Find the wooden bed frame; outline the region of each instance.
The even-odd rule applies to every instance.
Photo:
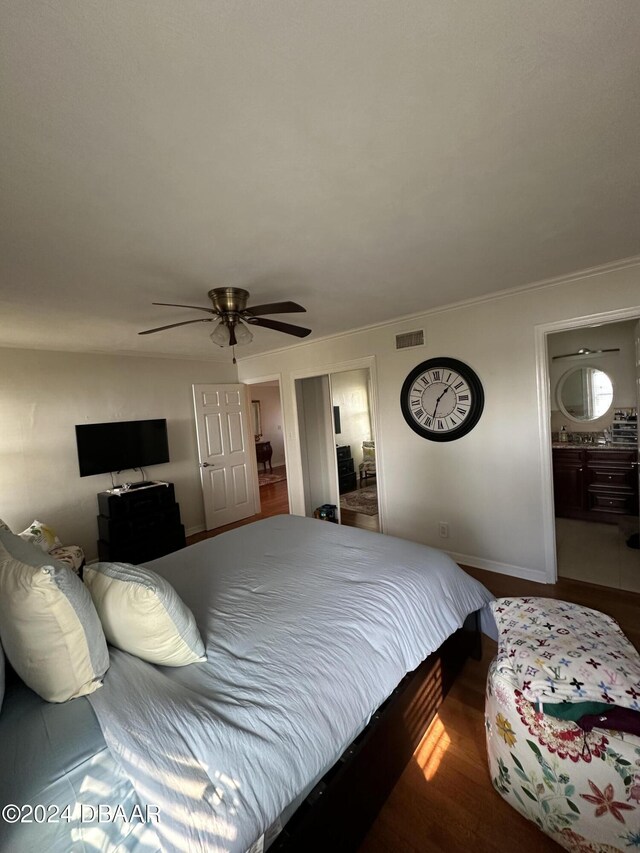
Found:
[[[315,787],[287,823],[281,833],[268,849],[269,853],[339,853],[354,853],[357,849],[410,759],[451,686],[469,656],[481,658],[481,637],[479,627],[479,612],[474,612],[468,617],[463,627],[451,636],[413,672],[408,674],[373,716],[369,724]]]

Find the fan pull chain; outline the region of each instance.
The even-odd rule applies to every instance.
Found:
[[[235,348],[236,347],[232,345],[232,349],[233,359],[232,363],[235,365],[236,365]]]

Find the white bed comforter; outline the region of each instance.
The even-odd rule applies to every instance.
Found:
[[[468,613],[482,608],[494,597],[440,551],[403,540],[295,516],[278,516],[231,531],[155,561],[151,566],[170,581],[195,614],[207,648],[207,662],[177,669],[152,666],[115,649],[103,688],[89,697],[107,742],[129,776],[142,802],[159,807],[160,823],[154,827],[166,851],[244,852],[318,776],[333,764],[400,680],[461,626]]]

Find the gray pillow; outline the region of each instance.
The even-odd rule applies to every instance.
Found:
[[[13,533],[9,528],[0,526],[0,543],[4,546],[11,556],[23,563],[38,568],[45,566],[52,566],[56,568],[65,568],[69,570],[65,564],[53,558],[47,553]]]
[[[1,711],[4,694],[5,686],[5,663],[4,656],[1,644],[0,645],[0,709]]]

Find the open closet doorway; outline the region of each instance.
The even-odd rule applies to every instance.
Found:
[[[346,525],[380,532],[379,493],[371,371],[369,367],[346,369],[295,379],[295,391],[305,508],[305,515],[325,518]]]
[[[278,378],[259,381],[249,385],[251,404],[252,426],[255,442],[261,512],[261,517],[289,513],[289,502],[280,382]]]
[[[638,441],[637,418],[640,390],[640,322],[635,318],[622,321],[580,326],[547,335],[556,547],[558,576],[640,593],[640,551],[638,547],[639,506]]]

